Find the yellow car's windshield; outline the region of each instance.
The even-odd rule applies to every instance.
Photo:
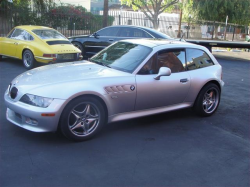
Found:
[[[40,29],[38,30],[32,30],[33,34],[34,33],[42,39],[66,39],[66,37],[65,37],[61,34],[55,30],[49,29]]]

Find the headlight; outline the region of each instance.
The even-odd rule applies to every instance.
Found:
[[[52,98],[41,97],[39,96],[29,94],[25,94],[25,96],[24,94],[20,100],[21,102],[31,105],[45,108],[49,106],[53,100]]]

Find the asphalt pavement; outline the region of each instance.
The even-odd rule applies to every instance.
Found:
[[[0,187],[71,187],[75,186],[98,187],[106,186],[111,187],[215,187],[250,187],[249,169],[250,163],[250,121],[249,117],[250,111],[250,63],[249,59],[242,60],[222,57],[217,58],[223,69],[223,79],[225,83],[222,94],[219,108],[213,116],[204,118],[196,116],[191,109],[188,109],[115,123],[107,125],[103,132],[92,140],[76,143],[68,140],[58,133],[34,133],[20,128],[7,121],[5,117],[4,92],[13,78],[25,71],[20,60],[6,59],[0,62]]]

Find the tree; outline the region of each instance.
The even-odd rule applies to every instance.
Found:
[[[159,24],[158,21],[158,16],[162,13],[168,11],[170,11],[174,6],[176,4],[180,1],[178,0],[121,0],[121,4],[125,4],[129,6],[132,6],[133,10],[139,10],[143,12],[148,19],[152,22],[155,29],[158,29]]]
[[[108,21],[108,0],[104,0],[104,4],[103,15],[103,27],[107,27]]]
[[[185,12],[184,17],[187,17],[186,18],[191,15],[193,19],[200,20],[213,21],[217,22],[221,22],[225,23],[227,15],[230,23],[233,23],[239,25],[248,25],[250,22],[250,1],[248,0],[185,0],[188,5],[189,6],[184,6]],[[215,24],[215,34],[217,37],[217,29],[219,25],[220,24]]]

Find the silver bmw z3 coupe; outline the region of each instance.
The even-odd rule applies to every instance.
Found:
[[[131,39],[117,42],[101,51],[87,61],[72,62],[45,66],[30,70],[16,77],[10,84],[4,95],[5,101],[7,108],[6,116],[9,121],[18,126],[34,132],[51,132],[59,130],[68,138],[79,141],[89,139],[95,135],[108,123],[181,109],[189,107],[193,107],[195,112],[199,115],[204,116],[209,116],[213,114],[219,106],[221,91],[224,84],[222,80],[222,68],[212,54],[205,47],[183,42],[152,39],[139,39],[135,40]]]

